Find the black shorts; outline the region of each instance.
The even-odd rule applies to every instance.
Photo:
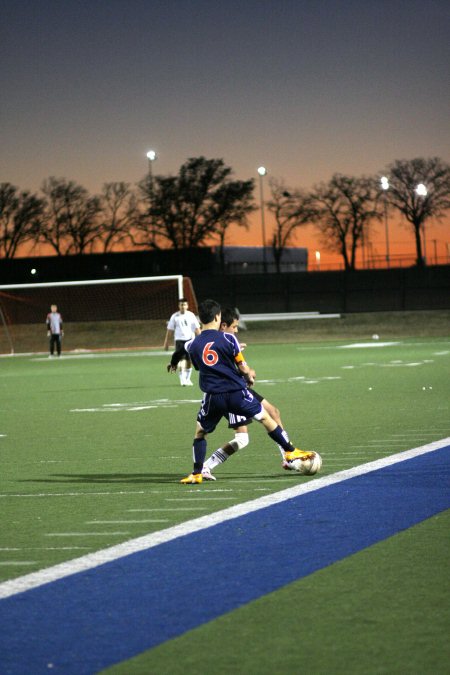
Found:
[[[171,366],[176,367],[181,360],[186,359],[190,361],[190,358],[185,348],[186,341],[182,340],[175,340],[175,350],[171,357]]]

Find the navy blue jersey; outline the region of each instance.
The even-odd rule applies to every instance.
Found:
[[[240,345],[233,334],[227,333],[212,329],[208,329],[185,344],[185,348],[189,355],[195,368],[200,371],[199,383],[201,390],[206,393],[225,393],[245,389],[247,385],[244,379],[236,368],[236,358],[239,354],[242,360]]]

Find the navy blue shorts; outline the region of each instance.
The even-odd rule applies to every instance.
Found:
[[[260,414],[263,410],[261,403],[256,399],[251,391],[246,389],[231,392],[214,394],[204,394],[201,408],[198,414],[197,419],[203,430],[208,433],[212,433],[223,416],[229,417],[229,413],[246,419],[250,419]]]
[[[247,426],[252,423],[252,419],[246,418],[247,417],[237,415],[230,412],[225,416],[228,422],[228,428],[236,430],[238,428],[243,426]],[[255,399],[261,402],[265,398],[259,394],[252,388],[251,391]]]

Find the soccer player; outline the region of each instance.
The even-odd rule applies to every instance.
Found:
[[[229,428],[234,429],[235,433],[234,439],[223,445],[214,452],[204,464],[202,471],[203,480],[217,480],[211,473],[215,468],[226,461],[231,456],[248,445],[249,441],[248,426],[253,420],[243,419],[237,420],[235,415],[229,414]],[[239,329],[239,315],[236,309],[229,308],[222,308],[221,317],[220,330],[227,333],[237,334]],[[281,428],[283,428],[279,410],[252,387],[251,392],[256,399],[261,402],[265,409]],[[282,458],[282,466],[288,471],[291,467],[284,457],[284,451],[282,447],[278,445]],[[242,350],[246,345],[241,342],[240,345]]]
[[[200,387],[204,394],[198,415],[193,445],[193,472],[181,480],[182,484],[201,484],[203,479],[202,471],[207,449],[206,435],[214,431],[222,416],[232,414],[240,416],[244,419],[255,419],[262,423],[271,438],[284,449],[286,462],[303,457],[311,457],[311,453],[299,450],[288,440],[287,434],[274,420],[246,386],[254,383],[255,371],[248,366],[241,351],[241,347],[233,334],[220,331],[221,307],[215,300],[206,300],[199,305],[199,317],[202,324],[201,334],[186,343],[185,347],[194,366],[200,373],[199,381]]]
[[[63,329],[63,320],[61,315],[58,311],[57,304],[52,304],[50,313],[48,313],[46,318],[47,334],[49,338],[49,348],[50,352],[49,357],[53,357],[55,347],[56,345],[57,355],[61,357],[61,352],[62,338],[64,334]]]
[[[180,298],[178,305],[180,309],[171,316],[167,325],[167,330],[164,345],[164,349],[167,351],[172,340],[175,336],[175,350],[167,367],[169,373],[176,372],[177,366],[180,363],[179,376],[181,386],[194,386],[191,380],[192,368],[192,363],[185,349],[185,343],[196,335],[200,334],[200,325],[195,314],[188,309],[188,301],[184,298]]]

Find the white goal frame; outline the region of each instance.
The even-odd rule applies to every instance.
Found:
[[[183,275],[167,275],[165,276],[137,277],[127,278],[114,278],[90,280],[67,281],[57,282],[42,282],[27,284],[0,285],[0,290],[24,289],[29,288],[38,288],[72,286],[98,285],[102,284],[125,283],[156,281],[160,281],[177,280],[179,298],[183,297]]]
[[[110,284],[137,283],[157,281],[177,281],[178,299],[183,297],[184,293],[183,279],[183,275],[159,275],[157,276],[133,277],[70,281],[50,282],[43,282],[20,284],[14,284],[0,285],[0,291],[39,288],[65,287],[72,286],[89,286]],[[8,341],[10,346],[10,354],[14,355],[14,346],[11,334],[3,312],[0,305],[0,329],[2,324]]]

